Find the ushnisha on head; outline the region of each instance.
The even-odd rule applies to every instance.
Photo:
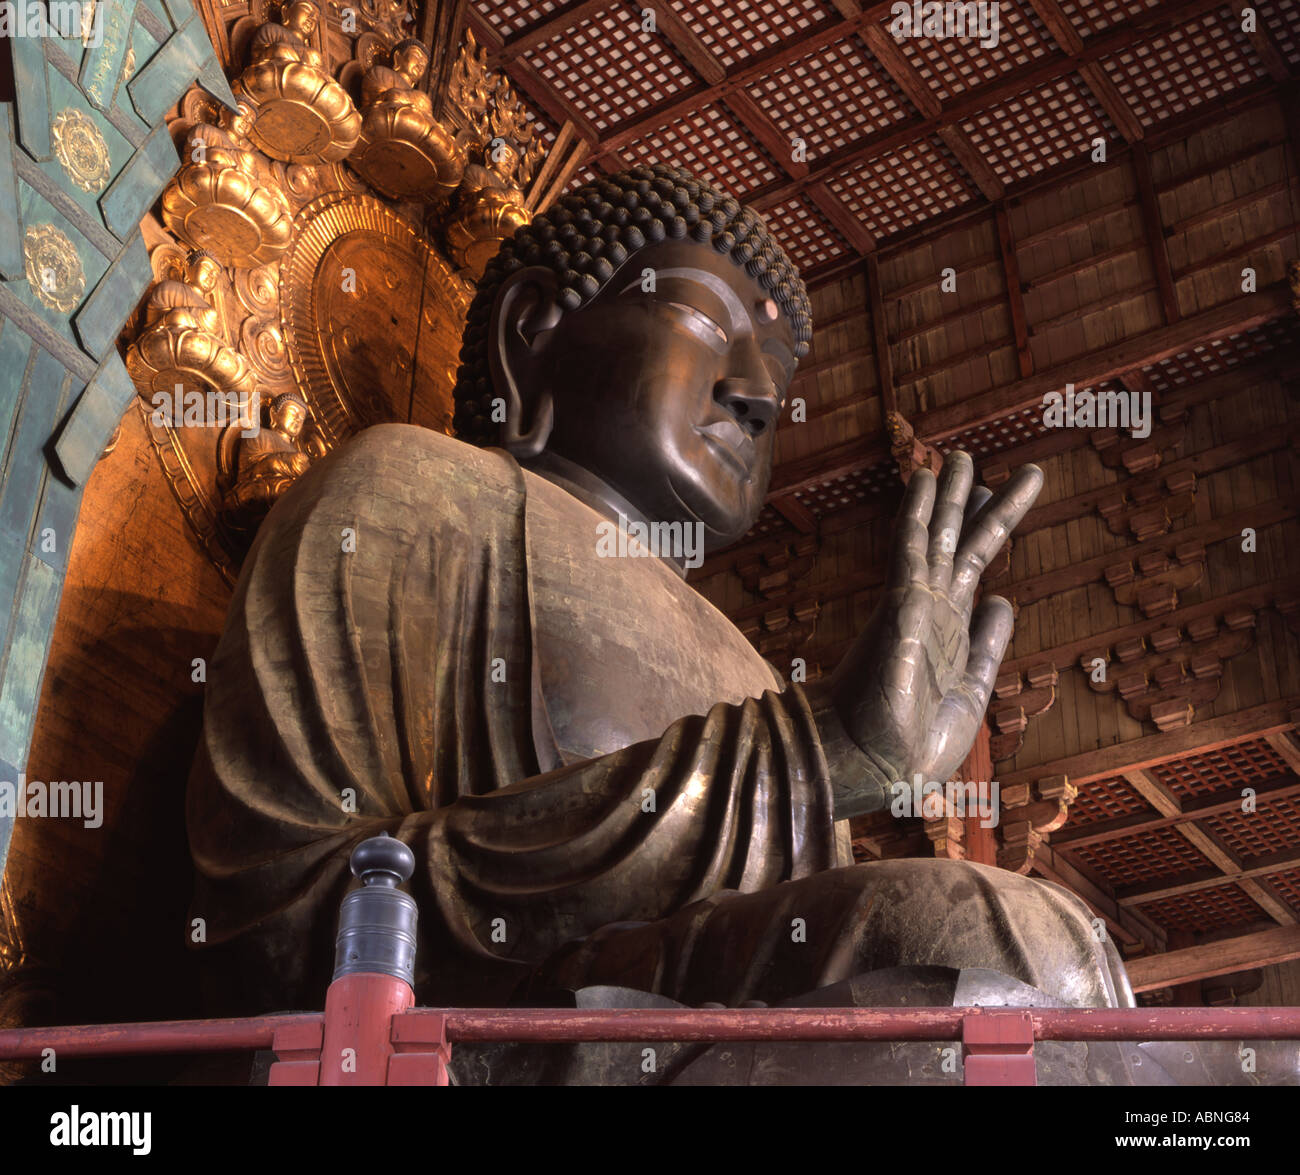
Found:
[[[723,545],[747,531],[761,509],[770,475],[775,424],[795,366],[808,349],[813,326],[807,292],[793,265],[756,212],[681,169],[657,164],[636,167],[574,191],[514,234],[488,266],[468,314],[456,390],[456,434],[472,443],[502,445],[524,464],[583,484],[611,509],[650,521],[703,523],[709,547]]]

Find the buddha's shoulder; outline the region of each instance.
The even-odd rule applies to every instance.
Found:
[[[442,496],[459,491],[468,493],[476,486],[519,487],[519,469],[501,450],[486,450],[418,425],[392,423],[372,426],[355,435],[332,454],[323,473],[334,481],[355,483],[360,479],[373,479],[368,483],[403,487],[413,495],[432,494]]]

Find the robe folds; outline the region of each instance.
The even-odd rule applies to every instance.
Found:
[[[425,1005],[494,1005],[539,987],[621,983],[690,1003],[778,1002],[877,967],[922,964],[999,969],[1072,1005],[1132,1003],[1115,948],[1094,938],[1086,906],[1063,889],[995,869],[953,861],[891,861],[835,869],[831,787],[816,716],[798,684],[783,685],[732,624],[656,558],[597,558],[598,513],[497,450],[481,450],[413,425],[383,425],[367,430],[308,471],[269,513],[247,558],[208,677],[203,736],[191,775],[186,816],[197,879],[191,916],[205,919],[214,1011],[241,1012],[322,1006],[351,849],[383,830],[409,843],[418,863],[409,887],[420,908],[415,999]]]

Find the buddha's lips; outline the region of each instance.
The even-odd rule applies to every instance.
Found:
[[[697,431],[711,441],[728,457],[740,467],[742,473],[747,476],[752,473],[756,451],[754,441],[732,420],[725,420],[702,426],[697,426]]]

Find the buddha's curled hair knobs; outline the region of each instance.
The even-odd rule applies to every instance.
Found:
[[[796,358],[808,353],[812,330],[811,306],[803,280],[758,213],[685,170],[662,164],[640,164],[570,193],[515,232],[488,266],[469,309],[456,382],[454,426],[458,436],[476,445],[494,442],[498,426],[493,423],[488,358],[488,322],[500,287],[511,273],[525,266],[546,265],[557,275],[559,309],[570,313],[589,303],[633,255],[655,242],[689,240],[707,244],[747,271],[772,297],[793,325]]]

